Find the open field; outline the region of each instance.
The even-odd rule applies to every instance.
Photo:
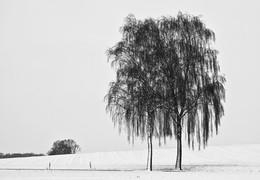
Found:
[[[160,149],[154,149],[154,172],[149,172],[145,170],[147,154],[147,150],[135,151],[101,152],[91,153],[86,153],[71,155],[64,155],[22,158],[0,159],[0,179],[12,179],[19,180],[36,179],[36,180],[43,179],[71,179],[75,180],[86,179],[165,179],[189,179],[193,178],[208,179],[229,179],[233,178],[240,179],[260,179],[260,144],[253,144],[250,145],[216,146],[207,147],[204,151],[194,151],[184,148],[183,155],[183,171],[177,171],[173,169],[175,157],[176,148]],[[45,170],[51,162],[51,170]]]

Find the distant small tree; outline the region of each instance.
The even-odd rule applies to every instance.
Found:
[[[68,140],[57,140],[57,141],[53,143],[53,147],[51,149],[47,154],[50,155],[67,154],[74,154],[80,151],[80,149],[79,145],[77,145],[75,141],[71,139],[66,139]]]

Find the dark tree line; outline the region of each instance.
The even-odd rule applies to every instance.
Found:
[[[12,158],[25,157],[40,156],[44,156],[44,154],[40,154],[30,153],[9,153],[3,154],[5,153],[0,153],[0,159],[8,158]]]
[[[66,139],[64,140],[58,140],[54,142],[52,147],[47,153],[47,155],[51,155],[68,154],[74,154],[80,151],[80,147],[74,140],[70,139]],[[26,153],[9,153],[3,154],[5,153],[0,153],[0,159],[7,158],[27,157],[38,156],[44,156],[44,154]]]
[[[128,134],[128,140],[134,140],[135,137],[140,137],[144,140],[147,139],[148,147],[148,155],[147,166],[149,170],[152,170],[152,142],[153,138],[164,138],[174,136],[177,141],[177,155],[175,168],[181,169],[182,155],[182,136],[186,133],[187,141],[190,147],[194,148],[194,142],[197,141],[199,146],[206,146],[208,141],[209,136],[213,134],[213,126],[217,134],[221,118],[224,114],[223,102],[225,99],[225,91],[224,87],[225,79],[220,73],[220,68],[217,59],[217,55],[218,51],[212,48],[212,44],[215,40],[215,36],[214,32],[206,27],[199,17],[186,14],[179,13],[176,18],[172,17],[162,17],[159,19],[148,18],[144,20],[137,20],[133,15],[129,15],[125,20],[125,25],[121,28],[122,38],[116,45],[108,50],[108,59],[111,63],[112,67],[116,70],[116,80],[110,83],[109,91],[105,98],[107,102],[107,106],[106,110],[111,114],[113,122],[118,125],[120,131],[124,127]]]

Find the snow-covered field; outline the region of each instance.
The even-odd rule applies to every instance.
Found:
[[[168,179],[216,179],[245,179],[249,180],[254,179],[260,179],[260,144],[254,144],[250,145],[216,146],[209,146],[204,150],[198,151],[194,151],[184,148],[183,153],[183,171],[178,171],[174,170],[174,165],[176,152],[176,148],[160,149],[154,149],[154,155],[153,162],[154,172],[145,171],[147,154],[147,150],[133,151],[102,152],[92,153],[86,153],[71,155],[63,155],[22,158],[0,159],[0,179],[31,180],[49,179],[53,180],[60,179],[71,179],[75,180],[88,179]],[[51,170],[45,170],[51,162]]]

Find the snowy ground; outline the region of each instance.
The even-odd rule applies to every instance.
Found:
[[[183,155],[183,171],[177,171],[173,169],[176,151],[174,148],[164,149],[154,149],[154,172],[149,172],[145,171],[147,152],[146,150],[138,151],[99,152],[95,153],[88,153],[72,155],[64,155],[24,158],[0,159],[0,180],[4,179],[11,180],[31,180],[33,179],[38,180],[42,179],[46,180],[67,179],[77,180],[86,179],[104,179],[108,180],[113,179],[176,179],[180,180],[185,179],[229,179],[233,178],[237,180],[244,179],[251,180],[260,179],[260,143],[253,145],[216,146],[207,147],[204,151],[194,151],[184,148]],[[52,170],[46,170],[50,162]],[[90,170],[90,161],[92,167]]]

